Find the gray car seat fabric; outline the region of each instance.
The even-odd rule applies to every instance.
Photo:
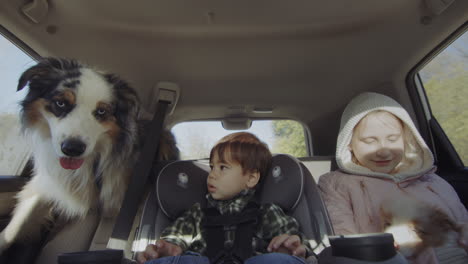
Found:
[[[207,192],[206,178],[210,170],[208,165],[201,162],[189,161],[175,161],[162,169],[156,181],[156,194],[159,207],[166,216],[173,220],[191,207],[194,203],[200,203],[202,207],[206,205],[206,200],[205,196]]]
[[[304,172],[299,162],[291,156],[280,154],[273,156],[271,167],[268,174],[263,181],[263,185],[259,195],[261,203],[273,203],[281,207],[286,212],[292,211],[298,204],[303,194],[304,180]]]
[[[324,246],[329,246],[327,236],[334,234],[324,205],[315,182],[312,176],[301,162],[292,156],[281,154],[273,155],[272,166],[263,183],[263,187],[258,193],[261,203],[271,202],[280,206],[286,213],[295,217],[301,225],[301,230],[310,241],[316,253],[322,250]],[[196,161],[176,161],[164,167],[157,176],[155,187],[146,200],[139,230],[135,239],[134,250],[139,251],[144,250],[147,244],[155,242],[159,237],[162,230],[183,212],[191,207],[194,203],[199,202],[202,206],[206,204],[206,181],[210,168],[206,162]]]

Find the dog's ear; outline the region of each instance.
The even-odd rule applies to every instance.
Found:
[[[126,82],[120,78],[116,75],[112,74],[105,74],[104,77],[109,83],[113,85],[114,89],[114,94],[117,99],[117,103],[115,111],[117,115],[131,116],[135,121],[139,111],[139,99],[134,89]],[[124,118],[124,116],[121,117]]]
[[[113,92],[116,99],[114,110],[114,115],[119,126],[122,129],[118,139],[121,144],[116,144],[115,151],[121,154],[123,146],[132,146],[138,132],[138,123],[137,123],[139,108],[139,99],[134,89],[126,82],[113,74],[105,74],[104,77],[113,87]]]
[[[48,75],[49,75],[51,71],[50,67],[42,62],[41,62],[36,65],[31,67],[24,72],[20,77],[19,81],[18,82],[17,91],[19,91],[23,89],[27,84],[33,80],[37,80],[43,78]]]
[[[66,77],[74,77],[72,76],[66,76],[65,71],[66,69],[69,75],[73,75],[75,71],[78,75],[79,73],[78,69],[81,67],[79,63],[73,60],[62,59],[56,58],[44,58],[35,65],[26,70],[20,77],[18,82],[17,91],[19,91],[29,84],[30,89],[33,90],[41,91],[49,89],[55,87],[60,81]],[[71,69],[77,69],[74,71]]]

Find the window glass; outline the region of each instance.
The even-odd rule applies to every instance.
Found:
[[[422,81],[428,97],[432,112],[434,116],[440,124],[463,161],[465,165],[468,164],[468,71],[468,33],[466,32],[438,55],[419,72]]]
[[[254,120],[251,127],[247,130],[243,130],[256,135],[257,137],[268,145],[272,153],[283,153],[292,155],[298,157],[303,157],[307,156],[306,137],[304,128],[299,122],[291,120]],[[198,159],[209,158],[210,151],[216,142],[224,136],[241,130],[228,130],[224,129],[220,121],[197,121],[193,122],[186,122],[178,124],[171,129],[175,135],[182,159]]]
[[[0,125],[0,175],[19,175],[27,161],[30,151],[21,134],[19,122],[19,102],[25,95],[27,89],[16,92],[18,79],[23,71],[34,64],[34,60],[1,35],[0,36],[0,87],[2,95],[0,97],[0,116],[1,120]]]

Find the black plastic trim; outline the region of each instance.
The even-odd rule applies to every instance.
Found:
[[[437,165],[442,154],[437,152],[438,147],[436,147],[434,142],[436,136],[443,140],[438,143],[447,144],[444,148],[446,152],[445,154],[450,154],[450,159],[453,159],[452,162],[456,167],[464,166],[462,161],[443,130],[436,120],[434,125],[434,117],[424,88],[423,90],[423,94],[418,94],[416,80],[422,84],[419,75],[419,71],[429,62],[449,45],[468,30],[468,22],[466,22],[458,28],[446,38],[430,52],[417,64],[409,71],[406,79],[407,89],[415,112],[421,135],[424,139],[434,154]],[[422,100],[428,102],[427,106],[431,115],[431,119],[427,121],[424,111]],[[446,164],[441,164],[441,167]]]
[[[39,54],[24,42],[11,32],[7,29],[1,25],[0,26],[0,34],[2,35],[12,43],[32,58],[36,60],[36,61],[42,58]]]
[[[17,176],[5,175],[0,175],[0,193],[7,192],[15,192],[21,190],[22,187],[28,182],[29,178]]]

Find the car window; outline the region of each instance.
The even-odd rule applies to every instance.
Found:
[[[419,73],[429,101],[432,113],[442,127],[461,158],[465,165],[468,164],[468,110],[467,106],[468,90],[468,33],[466,32],[451,44],[424,67]]]
[[[292,155],[296,157],[303,157],[308,156],[305,130],[301,123],[293,120],[254,120],[250,128],[242,131],[251,132],[268,145],[272,153],[283,153]],[[201,159],[209,157],[209,152],[216,142],[224,136],[241,130],[228,130],[224,129],[220,121],[195,121],[193,122],[185,122],[175,125],[172,129],[173,134],[175,135],[178,147],[179,147],[182,159]]]
[[[30,151],[20,132],[19,113],[19,103],[25,95],[27,88],[17,93],[16,91],[18,79],[23,71],[34,64],[34,60],[4,37],[0,34],[0,87],[1,91],[0,102],[0,175],[19,175],[26,163],[29,156]]]

